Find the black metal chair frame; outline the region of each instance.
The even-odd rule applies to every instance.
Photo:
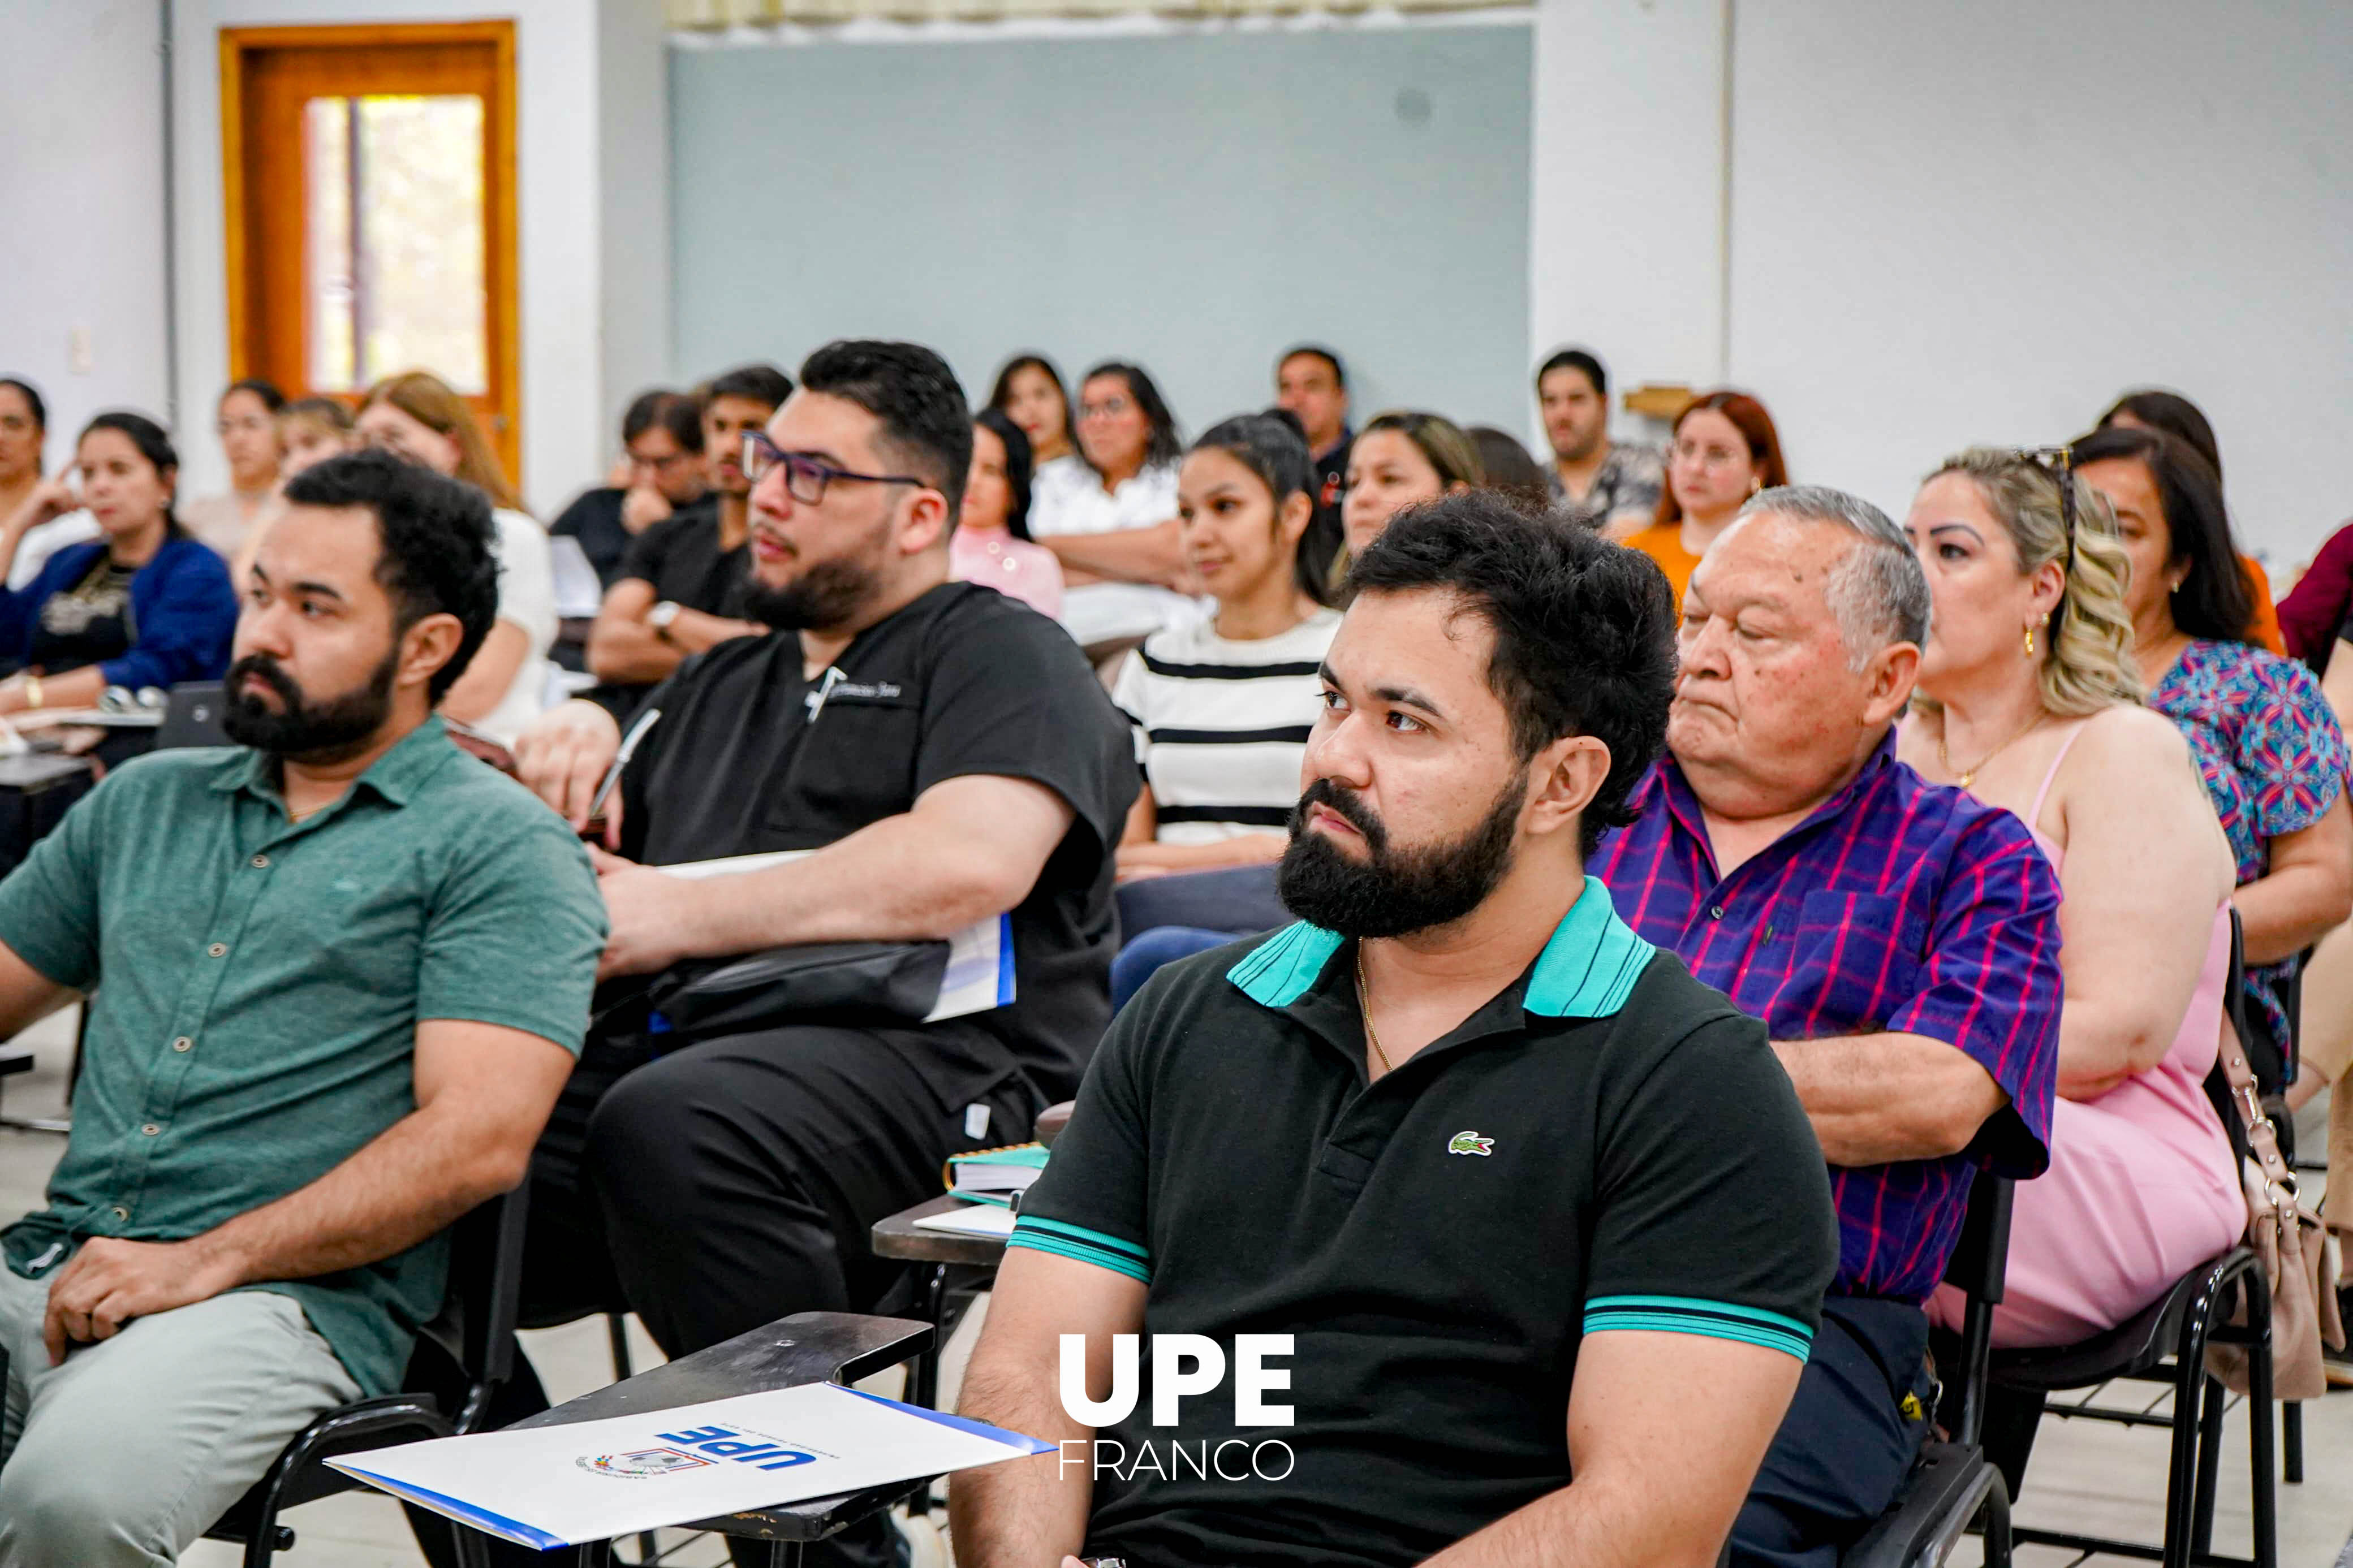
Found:
[[[402,1443],[471,1433],[481,1426],[496,1391],[512,1373],[527,1205],[527,1186],[483,1204],[453,1226],[448,1286],[444,1311],[425,1331],[452,1354],[466,1378],[466,1393],[457,1412],[444,1413],[435,1394],[408,1392],[353,1403],[321,1415],[290,1442],[262,1478],[207,1531],[206,1538],[243,1543],[247,1568],[267,1568],[276,1552],[291,1549],[295,1533],[279,1521],[285,1510],[364,1486],[324,1463],[332,1457]],[[451,1523],[451,1537],[460,1568],[488,1568],[484,1537]]]
[[[1990,1368],[1994,1387],[2035,1395],[2078,1389],[2094,1391],[2083,1403],[2046,1406],[2045,1415],[2131,1426],[2164,1426],[2171,1432],[2164,1539],[2158,1545],[2021,1525],[2014,1531],[2019,1542],[2163,1563],[2171,1568],[2277,1568],[2269,1283],[2253,1251],[2240,1246],[2187,1275],[2132,1321],[2077,1345],[2002,1352]],[[2214,1343],[2244,1346],[2248,1352],[2253,1557],[2216,1556],[2211,1542],[2223,1419],[2230,1401],[2227,1389],[2206,1370],[2206,1350]],[[2170,1413],[2094,1405],[2098,1389],[2116,1380],[2170,1384]],[[2219,1063],[2204,1085],[2238,1162],[2249,1154],[2245,1133]],[[2245,1039],[2243,943],[2237,912],[2233,910],[2228,1009],[2234,1026]],[[2301,1477],[2300,1412],[2292,1405],[2285,1423],[2293,1431],[2292,1479]],[[2282,1085],[2260,1083],[2267,1110]]]
[[[1965,1223],[1943,1277],[1967,1297],[1957,1373],[1941,1412],[1949,1434],[1947,1440],[1926,1442],[1890,1510],[1841,1555],[1841,1568],[1931,1568],[1943,1563],[1972,1524],[1983,1523],[1985,1568],[2009,1568],[2013,1540],[2007,1485],[1981,1447],[1994,1308],[2004,1295],[2012,1197],[2012,1182],[1981,1170],[1973,1181]]]

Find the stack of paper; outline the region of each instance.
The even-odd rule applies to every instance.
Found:
[[[327,1462],[370,1485],[511,1542],[543,1551],[934,1476],[1053,1450],[1051,1443],[830,1384],[818,1384],[629,1416],[428,1441],[332,1458]]]
[[[950,1156],[949,1163],[949,1190],[958,1198],[1008,1206],[1011,1195],[1026,1192],[1044,1170],[1050,1152],[1041,1144],[1036,1142]]]

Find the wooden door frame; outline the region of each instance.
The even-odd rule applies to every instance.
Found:
[[[509,18],[470,22],[221,28],[218,37],[229,374],[232,382],[251,373],[253,321],[245,281],[250,246],[245,183],[245,63],[248,53],[287,48],[354,49],[426,44],[491,44],[499,89],[485,106],[485,330],[491,385],[508,390],[514,414],[508,429],[485,432],[501,454],[510,475],[518,474],[523,389],[520,374],[516,123],[515,23]]]

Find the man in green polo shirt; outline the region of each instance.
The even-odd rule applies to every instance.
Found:
[[[958,1476],[951,1499],[961,1568],[1048,1568],[1084,1553],[1145,1567],[1277,1564],[1713,1564],[1799,1380],[1837,1254],[1833,1212],[1818,1144],[1762,1027],[1626,927],[1582,862],[1661,750],[1674,666],[1671,599],[1647,559],[1474,491],[1402,514],[1352,570],[1356,596],[1331,648],[1279,889],[1298,924],[1164,968],[1113,1022],[1044,1174],[1025,1196],[964,1394],[965,1413],[1063,1441],[1059,1454]]]
[[[164,752],[119,768],[0,887],[0,1035],[93,992],[71,1135],[41,1210],[0,1232],[0,1355],[6,1361],[5,1424],[0,1424],[0,1566],[170,1563],[260,1475],[288,1440],[323,1409],[397,1388],[416,1330],[441,1306],[448,1223],[524,1177],[530,1151],[577,1053],[607,927],[585,850],[528,792],[454,747],[432,709],[482,643],[495,617],[497,569],[489,505],[480,492],[375,452],[320,464],[288,485],[286,511],[261,542],[227,686],[225,723],[238,747]]]

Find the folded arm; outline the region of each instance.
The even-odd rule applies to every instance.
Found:
[[[1774,1047],[1795,1087],[1828,1162],[1834,1166],[1858,1167],[1949,1156],[1967,1149],[1985,1121],[2010,1104],[2009,1096],[1980,1064],[1952,1044],[1915,1034],[1883,1033],[1774,1043]]]
[[[1073,568],[1103,579],[1183,588],[1188,575],[1176,520],[1173,519],[1145,528],[1091,533],[1052,535],[1037,540],[1056,555],[1066,570]]]
[[[2300,952],[2353,914],[2353,816],[2342,793],[2312,826],[2270,839],[2270,868],[2266,875],[2240,888],[2233,899],[2242,917],[2246,961],[2251,964],[2275,963]]]
[[[1082,1262],[1023,1247],[1007,1252],[990,1303],[989,1315],[964,1380],[959,1414],[1074,1448],[959,1473],[950,1486],[950,1511],[958,1563],[965,1568],[1047,1568],[1082,1548],[1092,1501],[1091,1441],[1095,1430],[1067,1415],[1059,1397],[1060,1340],[1066,1333],[1085,1335],[1088,1398],[1100,1401],[1110,1395],[1112,1337],[1142,1330],[1147,1288],[1142,1281]]]
[[[1043,784],[1002,775],[975,774],[945,780],[924,791],[907,813],[881,819],[797,862],[728,879],[724,897],[712,897],[712,886],[607,857],[598,859],[612,929],[604,973],[650,973],[689,956],[723,956],[781,945],[826,942],[944,940],[981,920],[1011,910],[1027,897],[1076,815],[1068,802]]]
[[[608,590],[590,632],[586,653],[589,669],[602,680],[620,685],[649,685],[667,678],[686,657],[737,637],[763,635],[766,627],[681,605],[665,634],[649,626],[647,616],[658,601],[656,585],[641,578],[624,578]]]
[[[1671,1332],[1620,1331],[1588,1335],[1579,1349],[1567,1416],[1572,1483],[1516,1510],[1427,1561],[1432,1568],[1713,1568],[1797,1386],[1803,1363],[1781,1351],[1721,1339]]]

